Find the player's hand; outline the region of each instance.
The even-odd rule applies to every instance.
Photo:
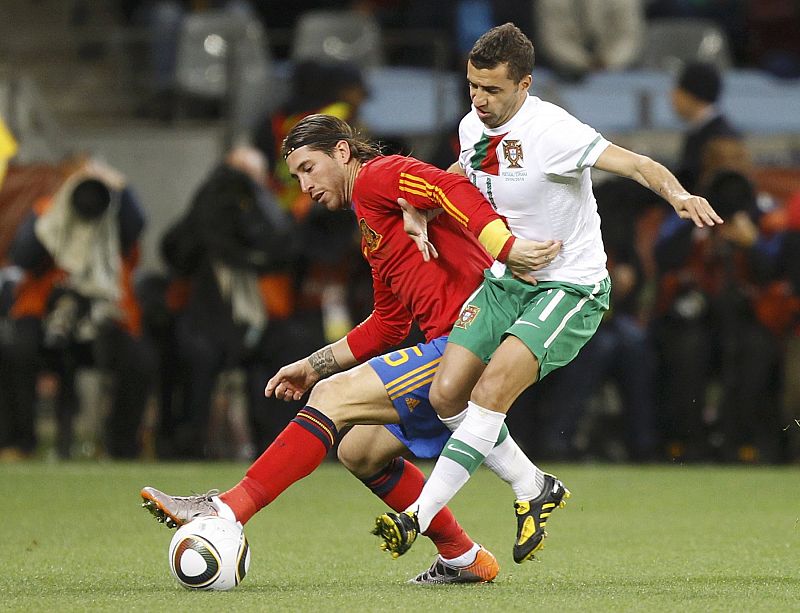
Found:
[[[716,213],[710,204],[705,198],[687,193],[676,196],[672,204],[681,219],[691,219],[697,227],[711,226],[724,223],[723,219]]]
[[[432,243],[428,240],[427,229],[427,222],[437,216],[443,209],[437,209],[430,211],[421,211],[412,206],[403,198],[399,198],[398,203],[403,212],[404,230],[416,244],[418,249],[421,253],[425,262],[430,261],[431,257],[438,258],[438,253]]]
[[[563,244],[562,241],[549,240],[545,241],[535,241],[517,238],[508,254],[506,265],[516,277],[534,284],[538,282],[533,271],[540,270],[550,265],[560,251]]]
[[[311,365],[308,359],[304,358],[281,368],[267,383],[264,392],[265,397],[273,396],[278,399],[286,401],[298,400],[321,378]]]

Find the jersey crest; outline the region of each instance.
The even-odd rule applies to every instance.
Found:
[[[474,321],[481,308],[473,305],[467,305],[461,312],[457,320],[454,324],[454,327],[466,330]]]
[[[359,227],[367,250],[371,253],[378,249],[382,240],[382,235],[370,228],[364,218],[359,219]]]
[[[521,142],[520,140],[503,140],[503,151],[505,160],[509,163],[509,168],[521,168],[520,162],[523,160],[523,152]]]

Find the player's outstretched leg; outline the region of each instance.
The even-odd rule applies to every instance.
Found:
[[[145,487],[140,491],[143,501],[142,506],[156,517],[158,521],[164,523],[170,528],[175,528],[200,517],[215,516],[220,515],[218,505],[212,500],[219,492],[214,489],[203,495],[195,495],[184,497],[168,495],[152,487]]]
[[[416,513],[411,511],[405,511],[400,513],[388,512],[377,517],[372,533],[382,539],[381,549],[390,552],[394,559],[407,552],[415,541],[419,532],[419,524]]]
[[[535,553],[544,547],[544,539],[547,535],[545,529],[548,518],[554,509],[566,506],[565,500],[571,496],[570,491],[553,475],[545,474],[545,483],[540,495],[534,499],[527,501],[518,501],[514,503],[517,519],[517,539],[513,548],[513,559],[518,564],[533,558]]]
[[[500,569],[496,559],[493,554],[481,546],[473,563],[463,567],[454,566],[448,563],[438,555],[431,567],[413,579],[409,580],[408,583],[420,585],[485,583],[493,581]]]

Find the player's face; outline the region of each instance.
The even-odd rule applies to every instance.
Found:
[[[290,153],[286,160],[291,175],[298,180],[302,191],[310,195],[312,199],[332,211],[344,208],[349,205],[346,195],[346,163],[349,158],[349,148],[346,142],[340,140],[333,152],[333,156],[329,155],[322,151],[312,150],[305,146],[299,148]],[[343,147],[338,146],[343,143]]]
[[[502,63],[491,69],[480,69],[467,62],[467,78],[471,100],[481,121],[490,129],[502,125],[512,118],[526,100],[531,82],[531,76],[527,75],[518,84],[508,77],[508,63]]]
[[[671,93],[671,101],[674,111],[685,121],[691,121],[693,113],[693,106],[691,96],[680,88],[674,88]]]

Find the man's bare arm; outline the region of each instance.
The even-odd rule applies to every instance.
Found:
[[[593,167],[632,179],[651,190],[669,202],[681,218],[692,220],[697,227],[709,226],[724,223],[705,198],[689,193],[666,167],[650,158],[612,144],[599,156]]]

